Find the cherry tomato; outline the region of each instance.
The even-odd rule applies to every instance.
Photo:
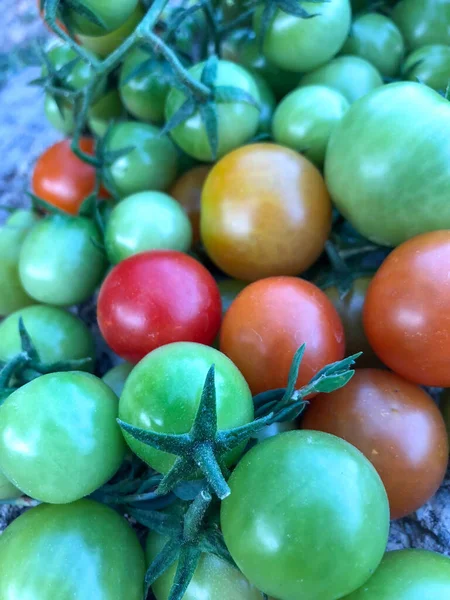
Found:
[[[430,44],[439,44],[450,45],[450,7],[447,0],[402,0],[397,3],[392,12],[392,18],[402,32],[407,47],[411,50]]]
[[[114,392],[118,398],[120,398],[126,381],[134,366],[129,363],[125,362],[116,366],[111,369],[103,376],[103,380]]]
[[[211,344],[219,329],[221,320],[221,302],[218,287],[210,273],[199,263],[187,255],[174,251],[152,251],[138,254],[123,261],[114,267],[105,280],[101,288],[98,303],[98,320],[101,331],[111,349],[124,359],[134,364],[155,348],[175,341],[193,341],[205,344]]]
[[[420,235],[400,245],[387,257],[373,279],[367,293],[363,315],[365,331],[369,342],[383,363],[406,379],[422,385],[450,387],[450,281],[448,273],[448,258],[450,254],[450,231],[437,231]]]
[[[125,22],[129,19],[137,7],[139,0],[110,0],[106,3],[102,0],[80,0],[81,10],[77,12],[76,8],[67,7],[66,16],[75,33],[91,36],[102,36],[123,26]],[[87,18],[83,13],[83,8],[90,12],[94,16],[92,20]]]
[[[227,547],[239,568],[251,583],[267,594],[286,600],[337,599],[361,586],[371,575],[378,565],[384,553],[389,529],[389,509],[385,490],[379,477],[369,461],[355,448],[343,440],[325,433],[308,431],[292,431],[277,435],[258,444],[242,458],[228,481],[232,493],[221,503],[221,525]]]
[[[94,167],[84,162],[73,153],[70,146],[70,140],[62,140],[49,148],[38,158],[32,177],[32,191],[40,198],[71,215],[76,215],[85,199],[94,192],[96,179],[96,175]],[[91,138],[81,138],[79,145],[82,151],[93,156],[95,152],[95,141]],[[107,194],[104,190],[102,194],[104,198]]]
[[[74,114],[74,108],[72,105],[63,103],[59,108],[53,96],[47,93],[45,97],[44,108],[45,114],[50,124],[56,129],[65,135],[70,135],[75,131],[76,125]]]
[[[193,233],[193,240],[194,244],[200,241],[200,212],[201,196],[205,181],[211,169],[209,166],[198,166],[186,172],[178,178],[170,189],[169,194],[182,205],[187,213],[192,225]]]
[[[256,282],[245,288],[231,305],[224,318],[220,339],[220,348],[237,366],[243,374],[254,394],[268,390],[286,387],[289,371],[294,354],[302,344],[306,342],[306,349],[297,380],[297,387],[306,384],[316,372],[328,364],[343,359],[345,347],[343,326],[335,309],[323,292],[312,284],[304,280],[291,277],[273,277]]]
[[[234,278],[251,281],[274,275],[297,275],[312,265],[322,252],[331,227],[331,202],[321,174],[312,163],[292,150],[273,144],[247,145],[230,153],[214,166],[204,186],[201,207],[201,236],[208,255],[224,272]]]
[[[316,397],[308,408],[302,422],[303,429],[323,431],[341,437],[358,448],[373,464],[385,485],[390,505],[391,518],[395,519],[405,516],[418,509],[433,496],[443,481],[447,467],[449,450],[445,425],[439,410],[431,397],[415,385],[390,372],[374,369],[359,369],[345,387],[328,394],[322,394]]]

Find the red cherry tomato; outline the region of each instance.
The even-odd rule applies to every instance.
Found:
[[[254,394],[273,389],[286,387],[289,371],[294,354],[302,344],[306,342],[306,349],[297,380],[297,387],[306,384],[314,374],[326,365],[344,358],[345,343],[343,326],[334,306],[322,291],[310,282],[295,277],[272,277],[255,282],[246,287],[234,300],[224,318],[220,339],[220,349],[233,361],[243,374]]]
[[[121,262],[112,269],[101,288],[98,301],[98,322],[104,338],[113,351],[130,362],[136,363],[152,350],[169,343],[181,341],[197,342],[208,345],[212,343],[219,330],[221,321],[221,302],[219,289],[212,276],[199,262],[187,255],[176,251],[151,251],[135,255]]]

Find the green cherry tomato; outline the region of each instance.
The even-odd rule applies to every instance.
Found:
[[[129,18],[118,28],[105,35],[93,36],[95,37],[78,34],[77,37],[83,47],[91,51],[101,58],[105,58],[115,50],[130,36],[144,16],[144,9],[139,3],[136,8]]]
[[[119,120],[126,115],[125,110],[117,90],[110,90],[95,103],[90,109],[88,115],[88,124],[90,129],[96,136],[100,137],[104,136],[112,122]]]
[[[408,56],[403,65],[402,72],[404,78],[413,81],[417,81],[430,87],[437,91],[445,92],[450,78],[450,47],[442,45],[428,45],[417,49]]]
[[[389,508],[385,490],[377,473],[371,464],[355,447],[332,435],[309,431],[291,431],[274,436],[255,446],[240,461],[228,481],[232,493],[221,504],[221,524],[226,544],[237,565],[250,582],[264,592],[282,600],[316,599],[333,600],[340,598],[361,586],[371,575],[381,561],[386,545],[389,527]]]
[[[349,36],[340,53],[344,55],[356,55],[366,60],[375,66],[383,77],[393,77],[397,75],[405,50],[404,40],[400,31],[391,19],[381,14],[375,13],[368,13],[357,17],[354,21]]]
[[[332,88],[340,92],[348,101],[351,104],[374,89],[383,85],[383,80],[380,74],[372,64],[362,58],[355,56],[339,56],[327,64],[310,73],[302,77],[300,81],[300,86],[313,85],[324,85]]]
[[[314,2],[298,2],[299,6],[310,15],[315,15],[314,18],[302,18],[278,9],[270,23],[264,39],[263,50],[266,57],[279,68],[297,73],[308,72],[327,62],[340,50],[349,32],[351,20],[351,9],[349,0],[335,0],[319,5]],[[261,30],[261,19],[264,7],[260,7],[255,11],[253,23],[255,32],[259,34]]]
[[[20,210],[12,214],[0,230],[0,317],[8,315],[17,310],[35,303],[35,300],[26,293],[20,279],[18,266],[20,253],[23,242],[32,226],[37,220],[36,215],[30,211]]]
[[[349,102],[339,91],[320,85],[310,85],[293,91],[284,98],[278,106],[274,114],[272,130],[274,139],[277,143],[301,152],[315,164],[321,168],[324,161],[329,138],[333,129],[340,121],[349,108]]]
[[[259,109],[245,102],[237,101],[217,103],[218,138],[218,149],[217,158],[220,158],[235,148],[244,144],[257,133],[259,118]],[[201,161],[210,162],[213,158],[206,132],[205,126],[197,110],[193,115],[172,130],[170,134],[174,140],[183,151]],[[258,88],[251,74],[239,65],[224,60],[220,60],[217,67],[216,86],[232,86],[245,92],[253,98],[255,102],[259,104],[260,98]],[[180,108],[186,100],[185,94],[173,87],[168,95],[165,109],[166,119],[169,120]],[[189,70],[190,75],[199,81],[206,64],[203,62],[196,65]]]
[[[133,370],[126,382],[119,404],[119,415],[122,420],[137,427],[161,433],[185,433],[189,431],[194,421],[208,370],[214,363],[217,400],[217,415],[219,431],[243,425],[253,420],[253,406],[252,397],[248,386],[238,369],[225,355],[210,347],[195,343],[185,342],[178,342],[161,347],[147,355]],[[167,473],[176,461],[173,455],[157,450],[138,441],[125,432],[125,438],[132,451],[160,473]],[[239,446],[226,455],[226,462],[229,466],[236,461],[244,448]]]
[[[47,93],[45,97],[44,108],[45,114],[50,124],[57,130],[66,135],[70,135],[74,132],[76,125],[74,115],[74,110],[73,105],[66,103],[61,103],[60,108],[54,98],[54,97]]]
[[[0,407],[0,469],[12,483],[28,495],[41,501],[57,504],[63,504],[75,501],[93,492],[109,480],[116,472],[124,458],[125,446],[120,429],[116,421],[118,408],[117,397],[105,383],[91,374],[79,372],[61,372],[41,376],[20,388],[10,395]]]
[[[81,0],[79,3],[84,9],[92,14],[92,19],[88,19],[80,9],[79,13],[75,8],[68,8],[66,12],[68,21],[73,29],[74,33],[90,36],[103,36],[123,26],[136,9],[139,0],[109,0],[106,2],[103,0]]]
[[[4,600],[48,600],[52,599],[63,600],[142,600],[144,592],[145,558],[137,536],[123,517],[109,507],[90,500],[82,500],[72,504],[61,506],[41,505],[23,514],[6,529],[0,540],[0,597]]]
[[[207,553],[202,553],[197,567],[188,588],[183,596],[183,600],[263,600],[263,594],[248,582],[239,570],[215,555]],[[156,581],[151,587],[157,600],[168,600],[179,561],[175,561]],[[154,560],[168,540],[162,536],[150,531],[146,544],[146,555],[148,566]]]
[[[177,150],[168,136],[160,136],[159,129],[149,124],[134,122],[117,123],[110,131],[106,147],[107,151],[115,152],[127,149],[131,150],[115,160],[107,169],[107,174],[121,197],[127,196],[141,191],[152,190],[164,190],[168,188],[175,178],[177,173]]]
[[[126,56],[120,72],[119,89],[123,103],[129,112],[139,120],[150,122],[160,125],[164,122],[164,109],[166,100],[170,87],[166,72],[167,67],[160,61],[156,60],[151,51],[135,48]],[[144,66],[144,71],[140,73],[136,71]]]
[[[272,119],[276,106],[276,99],[274,93],[266,81],[258,73],[254,72],[252,76],[257,86],[260,98],[260,107],[258,133],[271,133]]]
[[[102,250],[98,247],[101,243],[100,233],[94,223],[88,218],[57,215],[50,215],[33,226],[21,248],[19,264],[20,278],[25,291],[33,298],[40,302],[58,306],[67,306],[85,301],[92,295],[103,276],[106,266],[106,261]]]
[[[343,599],[344,600],[446,600],[450,597],[450,558],[436,553],[423,550],[401,550],[386,553],[380,565],[373,576],[358,590]]]
[[[126,381],[134,366],[129,363],[125,362],[116,366],[111,369],[103,376],[103,380],[114,392],[118,398],[120,398]]]
[[[22,492],[8,480],[4,474],[0,472],[0,500],[9,500],[19,498],[22,494]]]
[[[71,48],[69,44],[57,40],[49,45],[47,52],[47,58],[55,70],[64,74],[61,78],[64,87],[76,91],[83,89],[91,80],[94,76],[94,68],[85,60],[81,59],[75,50]],[[106,83],[105,78],[100,78],[97,87],[96,93],[99,94],[104,90]],[[44,63],[42,70],[42,75],[47,75],[48,71],[47,67]],[[71,67],[67,66],[72,63]]]
[[[399,28],[403,35],[408,49],[413,50],[422,46],[433,44],[439,44],[450,45],[450,4],[445,0],[401,0],[394,8],[392,14],[392,18]]]
[[[448,167],[450,160],[450,104],[435,91],[426,86],[411,82],[391,83],[372,92],[352,106],[332,133],[327,151],[325,170],[327,185],[338,210],[345,216],[360,234],[379,244],[393,246],[421,233],[450,227],[450,179]],[[415,152],[405,153],[402,148],[416,148]]]
[[[192,242],[192,227],[188,217],[182,206],[175,200],[165,193],[154,191],[148,191],[135,194],[121,201],[113,210],[108,221],[105,234],[105,246],[110,261],[115,264],[135,254],[149,250],[167,249],[188,252]]]
[[[249,285],[248,282],[246,282],[234,279],[225,279],[218,281],[218,285],[221,297],[222,303],[222,312],[224,315],[234,300],[243,289]]]
[[[45,365],[57,362],[90,358],[92,363],[85,369],[93,371],[95,364],[95,344],[92,334],[82,320],[67,311],[51,306],[38,305],[24,308],[8,316],[0,325],[0,361],[7,362],[21,352],[21,343],[19,331],[19,319],[22,318],[25,327],[32,340],[41,360]]]

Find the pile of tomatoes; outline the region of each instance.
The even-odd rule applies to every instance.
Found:
[[[39,156],[31,179],[31,209],[12,210],[0,232],[0,502],[29,508],[0,536],[0,600],[182,600],[449,600],[450,558],[420,549],[386,552],[390,520],[410,515],[430,500],[444,480],[449,458],[450,406],[450,103],[450,7],[442,0],[386,0],[371,7],[362,0],[265,0],[256,4],[233,0],[175,3],[128,0],[46,0],[38,6],[57,35],[41,55],[46,117],[65,137]],[[97,360],[100,335],[108,348],[113,368],[104,374]],[[95,324],[80,319],[79,304],[95,305]]]

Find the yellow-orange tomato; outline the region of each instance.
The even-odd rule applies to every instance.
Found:
[[[200,207],[202,190],[206,179],[211,169],[211,166],[198,166],[186,172],[177,179],[168,193],[183,206],[190,220],[193,231],[193,243],[200,241]]]
[[[322,252],[331,227],[331,201],[323,179],[317,168],[302,155],[278,145],[265,143],[244,146],[223,157],[213,168],[204,185],[201,202],[201,237],[210,258],[227,274],[241,280],[252,281],[275,275],[298,275],[311,266]]]

